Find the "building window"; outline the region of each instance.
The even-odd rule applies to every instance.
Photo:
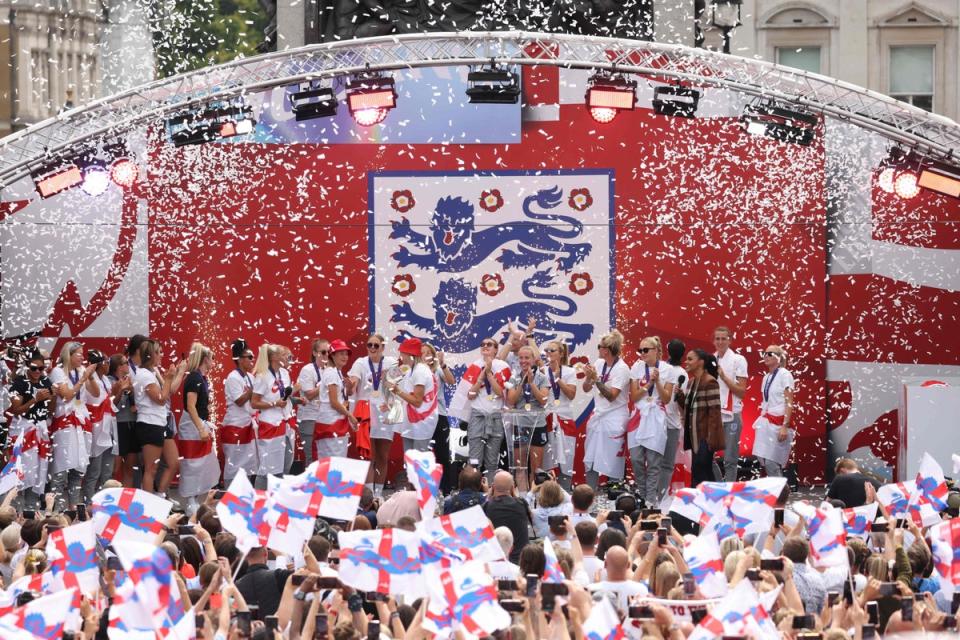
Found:
[[[932,111],[934,99],[934,45],[911,45],[909,46],[894,46],[890,48],[890,68],[889,95],[895,98],[928,111]]]
[[[776,62],[781,65],[795,68],[817,74],[821,74],[821,48],[818,46],[805,46],[803,47],[776,47]]]

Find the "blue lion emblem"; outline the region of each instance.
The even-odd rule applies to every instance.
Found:
[[[544,189],[524,199],[522,207],[526,220],[492,226],[479,231],[475,230],[474,205],[458,197],[441,198],[437,203],[429,228],[429,235],[415,232],[407,218],[392,222],[391,239],[407,239],[415,247],[423,250],[427,253],[411,253],[403,244],[393,257],[401,268],[412,265],[442,273],[463,273],[477,267],[498,248],[513,241],[517,241],[517,250],[504,249],[496,259],[506,269],[533,268],[555,259],[560,271],[567,272],[586,258],[591,250],[590,244],[569,241],[581,235],[584,226],[576,218],[556,214],[538,213],[531,208],[535,202],[541,209],[553,209],[563,201],[563,190],[556,186],[551,189]]]
[[[407,301],[392,306],[393,312],[389,322],[407,324],[411,329],[421,331],[423,335],[416,336],[411,331],[401,330],[396,339],[398,343],[410,337],[417,337],[444,352],[463,353],[473,350],[480,340],[493,336],[503,329],[512,318],[532,318],[536,320],[535,338],[540,344],[569,334],[572,348],[584,345],[593,333],[593,325],[564,322],[560,319],[572,316],[577,310],[576,303],[568,297],[556,294],[536,293],[533,289],[551,290],[554,279],[548,271],[542,270],[535,273],[524,281],[521,288],[527,300],[510,304],[480,316],[476,314],[478,289],[459,278],[441,281],[437,293],[433,298],[434,318],[418,315]],[[559,303],[554,305],[545,301]]]

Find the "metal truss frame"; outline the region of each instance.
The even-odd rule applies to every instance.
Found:
[[[0,187],[9,185],[52,160],[70,154],[101,139],[122,136],[135,128],[159,122],[163,117],[214,99],[264,91],[304,80],[342,76],[366,69],[384,71],[436,66],[478,65],[492,61],[513,65],[544,65],[580,69],[604,69],[643,75],[659,81],[729,89],[748,95],[795,105],[862,127],[937,160],[956,163],[960,142],[960,125],[949,119],[919,109],[878,93],[834,79],[761,61],[677,45],[598,37],[520,32],[464,32],[411,34],[320,44],[238,60],[157,81],[83,105],[0,140]]]

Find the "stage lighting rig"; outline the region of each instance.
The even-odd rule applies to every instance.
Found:
[[[45,199],[79,185],[86,194],[93,196],[101,195],[108,189],[111,180],[122,188],[133,187],[139,176],[139,168],[135,161],[130,158],[125,143],[120,142],[102,143],[97,146],[84,149],[74,154],[56,159],[31,172],[38,194]]]
[[[296,121],[304,121],[318,118],[335,116],[338,109],[338,102],[333,88],[329,86],[324,86],[318,81],[313,80],[299,83],[298,90],[288,95]]]
[[[785,107],[769,100],[746,106],[740,120],[745,131],[753,135],[762,135],[777,140],[807,146],[813,142],[815,135],[815,130],[819,121],[815,114]]]
[[[395,83],[392,77],[372,72],[364,72],[353,77],[347,86],[347,102],[351,115],[360,126],[370,126],[380,123],[385,119],[388,112],[396,106],[397,94],[395,88]]]
[[[586,105],[595,121],[602,123],[609,123],[616,117],[619,112],[633,110],[636,105],[636,82],[616,73],[598,72],[590,78],[585,98]]]
[[[226,99],[213,101],[199,108],[178,113],[166,120],[166,128],[171,141],[176,147],[214,141],[220,139],[252,133],[256,123],[252,107],[247,104],[243,95]]]
[[[654,88],[654,97],[652,103],[654,111],[660,115],[693,118],[697,110],[701,93],[697,90],[676,85],[661,85]]]
[[[466,92],[471,104],[516,104],[519,99],[521,91],[519,76],[516,72],[492,64],[468,73],[468,81],[470,85]]]

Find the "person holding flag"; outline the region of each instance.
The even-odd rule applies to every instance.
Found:
[[[492,338],[486,338],[481,341],[480,350],[481,358],[473,363],[468,368],[458,389],[468,384],[466,399],[469,403],[467,424],[468,456],[471,465],[478,467],[482,466],[490,482],[499,468],[500,447],[505,436],[501,412],[504,405],[504,388],[511,375],[509,365],[504,361],[496,358],[498,342]]]
[[[760,415],[754,422],[755,439],[753,446],[753,455],[759,458],[764,466],[768,477],[782,477],[796,431],[791,426],[795,383],[791,372],[785,368],[787,355],[783,348],[777,345],[771,345],[763,353],[763,361],[768,370],[763,379]]]

